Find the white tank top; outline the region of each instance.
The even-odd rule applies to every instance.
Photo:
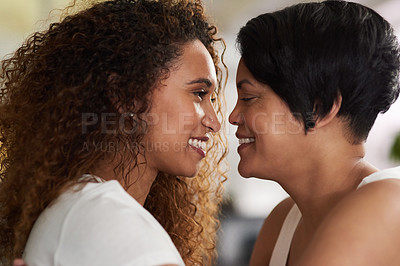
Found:
[[[272,254],[269,265],[272,266],[286,266],[287,261],[293,236],[299,222],[302,216],[300,210],[295,203],[287,215],[283,224]],[[369,183],[382,180],[389,179],[400,179],[400,166],[398,167],[392,168],[376,172],[364,178],[357,188],[357,189]]]

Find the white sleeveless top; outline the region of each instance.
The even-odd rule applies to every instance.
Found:
[[[272,254],[269,265],[272,266],[286,266],[291,244],[294,233],[300,220],[302,216],[300,210],[295,203],[287,215],[285,220],[283,224]],[[369,183],[382,180],[389,179],[400,179],[400,166],[398,167],[392,168],[376,172],[364,178],[357,188],[357,189]]]

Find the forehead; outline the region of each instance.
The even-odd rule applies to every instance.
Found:
[[[243,92],[260,92],[264,94],[267,94],[273,92],[272,88],[267,84],[258,81],[253,75],[250,71],[245,64],[243,59],[240,59],[237,70],[236,81],[236,87],[239,93],[242,91]]]
[[[262,84],[259,84],[259,83],[254,77],[245,64],[242,58],[241,58],[238,64],[237,72],[236,77],[236,87],[239,91],[243,88],[257,88],[261,86],[262,88]]]
[[[170,68],[170,72],[153,93],[153,99],[160,97],[173,98],[176,93],[181,93],[198,86],[206,87],[213,91],[216,87],[217,81],[215,67],[211,56],[205,46],[199,41],[193,41],[183,45],[182,54],[173,64]]]
[[[183,52],[181,56],[177,61],[173,67],[174,70],[171,72],[177,72],[174,74],[181,74],[182,78],[186,80],[193,79],[194,77],[208,79],[214,84],[216,83],[216,70],[212,58],[210,54],[206,48],[199,40],[194,40],[196,41],[189,42],[183,45]]]
[[[243,59],[241,58],[239,61],[237,69],[237,72],[236,79],[238,83],[242,78],[246,77],[247,78],[252,78],[253,76],[245,64]]]

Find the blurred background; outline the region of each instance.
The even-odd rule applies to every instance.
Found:
[[[221,225],[219,247],[219,266],[238,266],[247,265],[251,250],[256,236],[264,219],[277,203],[288,196],[277,183],[252,178],[246,179],[239,176],[236,167],[240,157],[236,152],[238,142],[235,136],[236,127],[228,125],[227,130],[230,151],[228,157],[230,165],[229,178],[226,184],[226,198],[221,219]],[[225,61],[229,69],[229,77],[226,90],[227,104],[227,111],[230,112],[233,108],[237,97],[235,83],[236,67],[240,57],[235,46],[235,40],[238,30],[250,19],[262,13],[274,11],[301,2],[293,0],[203,0],[209,15],[219,27],[220,35],[225,39],[227,46]],[[0,59],[16,50],[26,37],[34,31],[46,28],[50,22],[51,13],[55,17],[58,12],[50,12],[51,10],[64,8],[70,0],[0,0]],[[366,159],[379,168],[387,168],[400,164],[390,156],[392,148],[397,147],[394,151],[394,157],[400,152],[400,105],[400,99],[386,114],[379,116],[371,132],[366,145],[367,153]],[[400,32],[400,0],[359,0],[358,2],[374,9],[389,21],[395,27],[398,37]],[[395,146],[395,139],[398,138],[397,146]]]

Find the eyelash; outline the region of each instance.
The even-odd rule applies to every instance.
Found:
[[[248,97],[246,98],[242,98],[239,100],[244,101],[246,102],[251,100],[257,97]]]
[[[208,94],[208,92],[206,91],[197,91],[192,93],[194,94],[194,95],[200,98],[200,100],[203,100],[204,96]]]

